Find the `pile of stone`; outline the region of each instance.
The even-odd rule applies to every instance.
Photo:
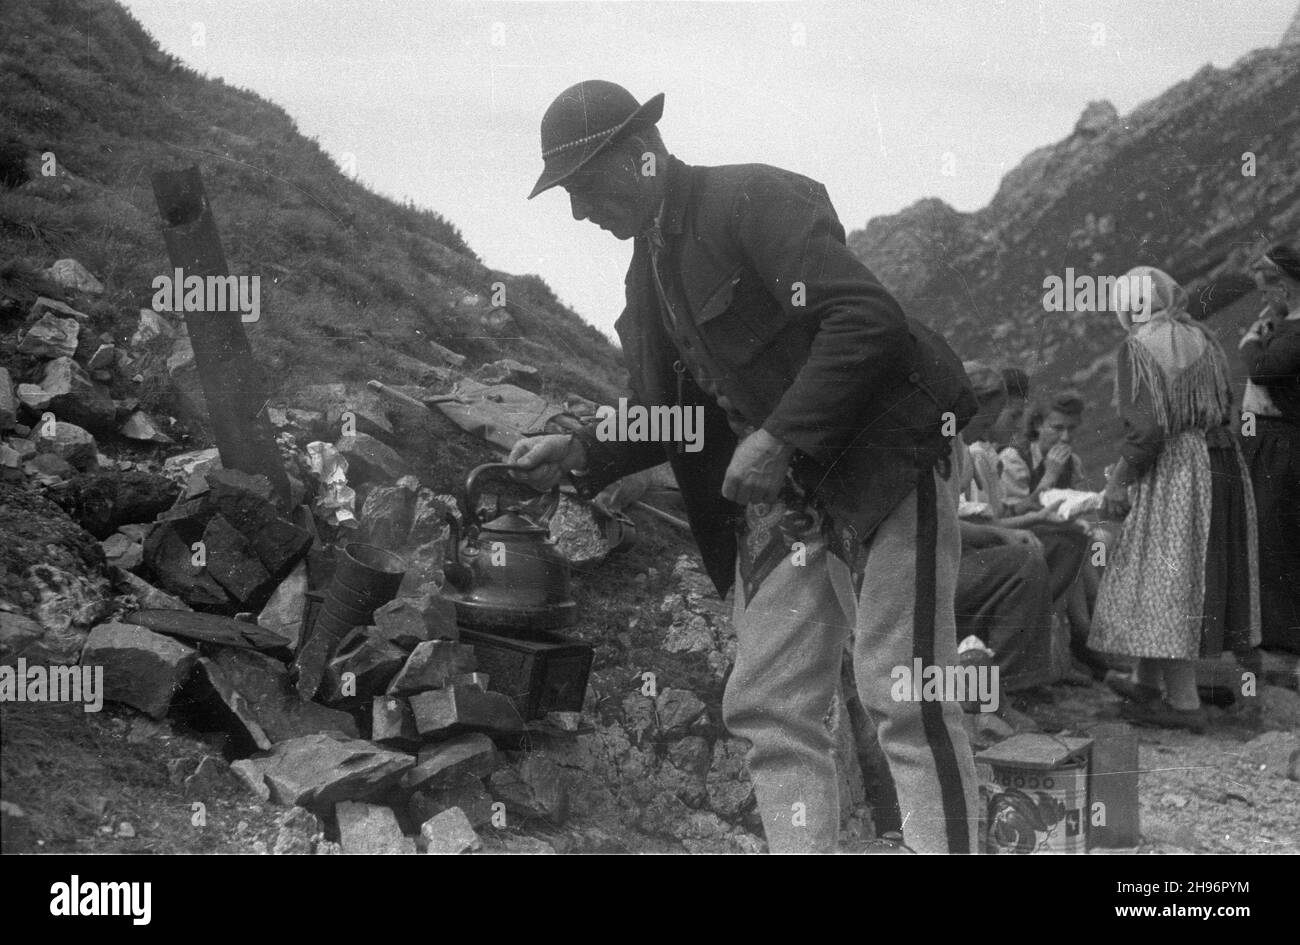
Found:
[[[51,486],[77,473],[117,465],[98,448],[104,439],[143,445],[167,445],[174,442],[159,423],[141,408],[139,370],[151,340],[160,336],[173,339],[179,331],[150,309],[139,312],[141,325],[127,346],[120,345],[111,333],[95,330],[92,317],[62,299],[38,296],[12,337],[12,359],[0,372],[0,477],[12,481],[23,476]],[[43,275],[69,298],[102,296],[104,287],[74,259],[57,260]]]
[[[82,665],[103,667],[104,701],[128,705],[155,719],[173,718],[196,730],[215,734],[232,771],[263,801],[305,808],[320,819],[343,853],[458,853],[482,847],[476,828],[540,816],[556,824],[567,814],[567,798],[528,774],[527,756],[517,772],[502,749],[519,749],[528,730],[510,698],[488,689],[489,679],[477,671],[473,647],[458,641],[453,606],[430,585],[415,597],[400,597],[376,611],[372,626],[355,629],[332,656],[318,699],[304,701],[295,687],[290,665],[293,652],[289,639],[256,622],[180,609],[142,609],[95,626],[80,652]],[[195,797],[220,782],[197,772],[183,782]],[[209,758],[204,764],[223,768],[221,760]]]
[[[37,561],[17,576],[16,609],[0,608],[0,659],[26,658],[103,667],[104,699],[200,732],[222,754],[176,776],[189,795],[202,799],[236,776],[263,800],[302,810],[279,847],[304,852],[460,852],[498,845],[524,822],[560,825],[569,815],[569,792],[557,766],[519,749],[541,738],[577,737],[578,719],[526,724],[510,696],[492,690],[471,646],[459,640],[453,605],[440,594],[443,552],[455,500],[423,486],[382,405],[366,390],[332,384],[302,392],[295,406],[267,409],[291,482],[290,502],[281,504],[266,478],[223,468],[216,449],[179,452],[130,392],[150,377],[170,380],[178,417],[202,419],[202,403],[183,323],[144,309],[128,342],[94,334],[90,318],[62,300],[40,297],[8,342],[18,356],[0,374],[0,488],[18,521],[32,502],[56,527],[67,561]],[[328,656],[319,687],[305,699],[294,673],[309,592],[324,590],[332,569],[332,546],[358,540],[398,551],[411,566],[398,597],[344,637]],[[340,457],[355,495],[354,522],[326,521],[307,448],[318,441]],[[70,259],[51,269],[69,293],[102,293],[103,288]],[[434,350],[441,365],[424,365],[428,379],[443,385],[467,373],[458,354]],[[535,368],[503,361],[478,373],[537,385]],[[160,449],[113,459],[133,443]],[[31,530],[31,549],[40,560],[41,530]]]

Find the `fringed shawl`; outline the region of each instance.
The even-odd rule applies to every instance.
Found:
[[[1151,324],[1131,333],[1125,343],[1131,370],[1131,390],[1127,392],[1128,402],[1135,402],[1143,390],[1148,394],[1154,418],[1167,437],[1191,429],[1209,430],[1231,420],[1232,398],[1227,360],[1219,343],[1201,325],[1187,320],[1163,319],[1157,324]],[[1123,406],[1122,377],[1117,373],[1115,405]],[[1201,345],[1200,353],[1189,360],[1186,356],[1190,346]]]

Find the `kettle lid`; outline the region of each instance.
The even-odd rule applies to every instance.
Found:
[[[480,531],[490,531],[496,533],[536,536],[549,536],[550,532],[548,528],[540,526],[516,510],[511,509],[483,525]]]

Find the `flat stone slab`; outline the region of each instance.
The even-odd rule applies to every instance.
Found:
[[[217,615],[188,611],[166,610],[141,610],[120,619],[124,622],[147,628],[166,635],[205,644],[255,650],[285,661],[292,658],[284,637],[257,625]]]
[[[326,734],[315,734],[278,743],[269,755],[254,759],[271,790],[273,799],[278,803],[308,807],[320,807],[349,800],[363,800],[381,794],[396,783],[415,762],[414,756],[385,749],[369,742]]]

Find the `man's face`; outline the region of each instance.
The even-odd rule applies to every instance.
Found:
[[[1257,287],[1265,296],[1268,301],[1282,303],[1285,307],[1294,291],[1293,285],[1276,265],[1265,256],[1261,255],[1251,264],[1250,271]]]
[[[992,426],[989,436],[1000,449],[1010,444],[1016,433],[1020,431],[1027,406],[1027,401],[1019,397],[1008,397],[1004,406]]]
[[[1069,445],[1074,431],[1079,426],[1080,418],[1052,410],[1047,415],[1039,432],[1039,442],[1041,450],[1045,453],[1058,443]]]
[[[640,166],[633,156],[621,149],[614,148],[597,156],[562,184],[570,198],[573,215],[576,220],[589,220],[621,240],[632,238],[645,231],[653,222],[661,194],[655,184],[655,178],[640,173]]]

